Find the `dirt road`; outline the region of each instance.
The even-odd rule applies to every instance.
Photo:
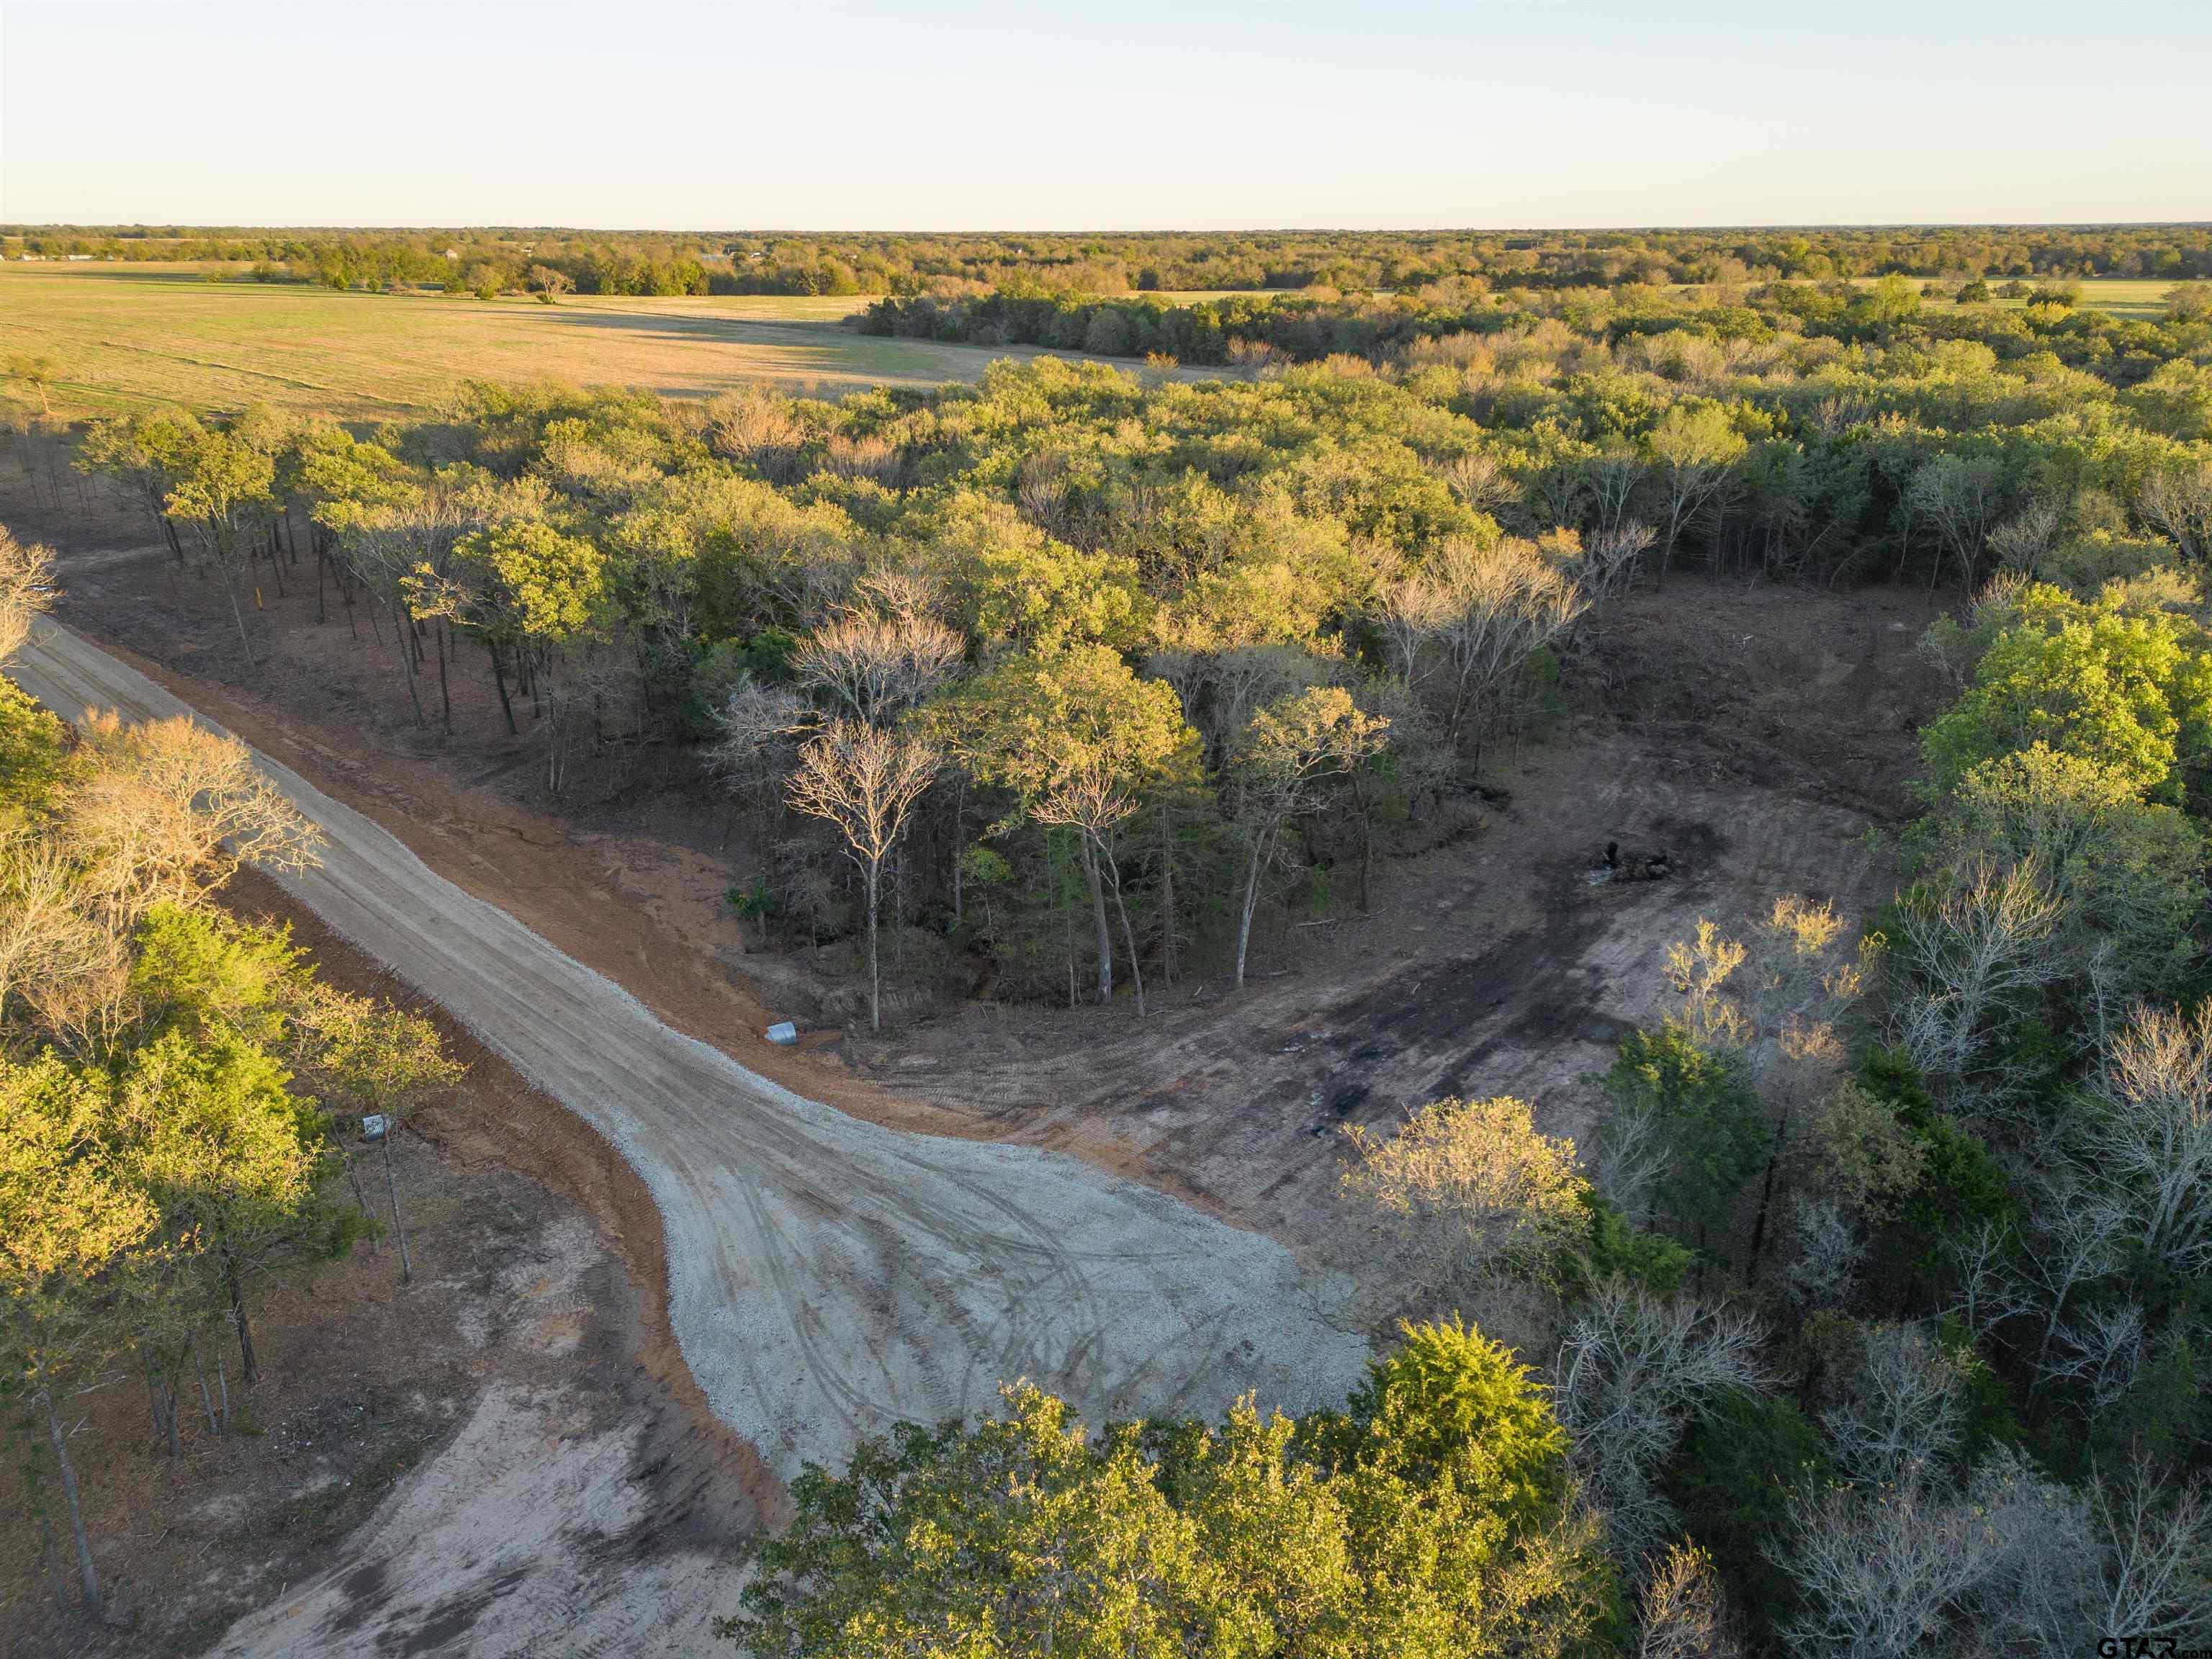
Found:
[[[1214,1413],[1243,1392],[1291,1409],[1341,1397],[1365,1354],[1279,1244],[1051,1152],[904,1133],[849,1117],[757,1077],[715,1048],[671,1030],[622,988],[434,873],[380,827],[263,757],[267,775],[329,838],[321,866],[282,884],[336,931],[447,1008],[521,1073],[619,1146],[650,1190],[665,1223],[672,1322],[686,1358],[716,1413],[788,1477],[806,1460],[840,1461],[856,1438],[902,1418],[926,1420],[990,1408],[1000,1381],[1024,1376],[1073,1401],[1092,1422],[1138,1413]],[[67,719],[102,706],[140,720],[190,713],[173,695],[67,630],[43,623],[9,667],[22,685]]]

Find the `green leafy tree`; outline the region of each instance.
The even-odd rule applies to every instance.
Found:
[[[1735,1053],[1671,1018],[1656,1030],[1633,1031],[1622,1041],[1604,1087],[1618,1116],[1602,1133],[1615,1137],[1646,1125],[1657,1137],[1661,1152],[1656,1177],[1650,1182],[1647,1224],[1662,1219],[1703,1249],[1725,1228],[1737,1194],[1758,1164],[1765,1130],[1756,1096],[1745,1081]]]
[[[2085,605],[2051,587],[2034,586],[2017,604],[2014,624],[1998,634],[1976,664],[1972,683],[1955,703],[1924,729],[1921,745],[1939,787],[1948,789],[1978,764],[2041,744],[2055,752],[2091,760],[2124,780],[2141,796],[2179,797],[2185,774],[2203,767],[2212,752],[2212,652],[2197,624],[2171,612],[2131,613],[2116,598]]]
[[[1144,795],[1186,773],[1194,765],[1196,744],[1172,689],[1161,682],[1139,679],[1116,653],[1103,646],[1080,645],[1045,656],[1018,658],[970,683],[947,711],[955,752],[980,779],[1012,793],[1021,814],[1036,823],[1068,828],[1078,835],[1093,915],[1097,963],[1097,996],[1103,1004],[1113,995],[1113,951],[1107,908],[1109,889],[1120,915],[1142,1006],[1142,977],[1113,842],[1114,830],[1135,812]]]
[[[1580,1173],[1573,1141],[1538,1133],[1528,1103],[1509,1097],[1466,1102],[1449,1097],[1424,1105],[1391,1135],[1380,1135],[1357,1123],[1344,1128],[1358,1162],[1341,1177],[1344,1194],[1385,1216],[1431,1282],[1452,1292],[1471,1291],[1493,1263],[1547,1271],[1561,1251],[1575,1249],[1589,1231],[1589,1183]]]
[[[240,592],[255,552],[258,514],[270,503],[276,470],[272,457],[240,439],[218,430],[202,428],[178,458],[161,509],[170,520],[188,526],[187,562],[215,574],[223,586],[249,665],[254,660],[252,643],[244,623]]]
[[[1646,441],[1646,448],[1662,492],[1664,512],[1659,578],[1662,584],[1682,531],[1709,507],[1728,482],[1730,470],[1746,453],[1749,445],[1723,405],[1695,398],[1670,405]]]
[[[185,562],[183,544],[166,504],[169,494],[187,469],[191,454],[206,435],[204,427],[191,414],[179,411],[137,414],[90,422],[79,444],[76,464],[82,470],[112,477],[137,494],[180,565]]]
[[[459,579],[472,597],[464,614],[495,647],[509,653],[532,679],[555,649],[602,626],[610,592],[605,562],[601,550],[588,539],[566,533],[542,519],[508,518],[461,537],[453,550]]]
[[[66,1066],[50,1054],[22,1065],[0,1056],[0,1344],[11,1376],[39,1405],[66,1499],[85,1599],[96,1610],[101,1602],[100,1583],[54,1392],[61,1377],[112,1338],[103,1316],[100,1280],[120,1257],[154,1232],[155,1208],[118,1163],[104,1128],[106,1083],[98,1073]]]
[[[1980,762],[1966,771],[1916,830],[1913,847],[1924,872],[1948,877],[1978,868],[2028,868],[2065,912],[2060,934],[2081,972],[2097,960],[2112,987],[2144,995],[2171,990],[2196,958],[2190,929],[2204,901],[2203,874],[2206,855],[2202,833],[2178,808],[2143,800],[2137,778],[2096,757],[2057,750],[2039,738],[2028,747]]]
[[[1231,1659],[1457,1659],[1599,1652],[1616,1592],[1592,1523],[1570,1509],[1565,1438],[1537,1387],[1506,1351],[1455,1323],[1407,1328],[1404,1348],[1376,1365],[1346,1414],[1293,1422],[1241,1403],[1221,1425],[1160,1421],[1089,1436],[1061,1402],[1025,1384],[1008,1388],[1003,1419],[927,1430],[908,1425],[860,1448],[843,1476],[811,1467],[794,1482],[793,1525],[756,1541],[741,1613],[717,1627],[756,1656],[1008,1659],[1035,1654],[1178,1659],[1195,1650]]]
[[[19,353],[11,355],[6,362],[5,371],[9,378],[21,383],[40,398],[42,414],[52,416],[50,390],[59,373],[59,365],[52,358],[40,354]]]
[[[963,598],[963,621],[970,633],[987,639],[1010,639],[1022,650],[1042,653],[1076,643],[1129,647],[1139,639],[1149,608],[1134,559],[1109,550],[1085,553],[1046,534],[1009,505],[970,494],[959,497],[947,512],[937,549]]]
[[[395,1173],[394,1141],[419,1114],[457,1087],[465,1068],[449,1055],[434,1021],[374,998],[352,995],[300,975],[286,983],[290,1032],[287,1052],[324,1109],[347,1121],[333,1124],[334,1133],[343,1137],[371,1115],[384,1120],[380,1149],[404,1282],[412,1282],[411,1260]],[[350,1152],[343,1154],[350,1175]]]
[[[1291,818],[1312,808],[1317,791],[1328,780],[1347,777],[1387,743],[1388,720],[1358,708],[1349,692],[1340,687],[1316,687],[1287,697],[1255,712],[1245,734],[1238,758],[1249,784],[1246,811],[1250,850],[1239,921],[1235,977],[1239,988],[1244,984],[1251,928],[1263,876],[1279,854],[1281,830]]]
[[[319,1133],[307,1108],[288,1091],[289,1074],[275,1058],[237,1035],[219,1029],[191,1035],[173,1029],[131,1054],[118,1081],[114,1121],[130,1178],[153,1198],[173,1247],[196,1253],[227,1306],[237,1335],[245,1378],[251,1385],[259,1376],[246,1295],[246,1273],[273,1253],[301,1237],[318,1176]]]

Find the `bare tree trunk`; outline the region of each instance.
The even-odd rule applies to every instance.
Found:
[[[173,1459],[181,1455],[177,1394],[172,1380],[159,1374],[151,1358],[143,1348],[140,1352],[142,1369],[149,1389],[149,1405],[157,1434]]]
[[[511,736],[519,736],[519,731],[514,713],[501,653],[495,642],[487,637],[486,643],[490,659],[496,688],[506,725]]]
[[[1249,944],[1267,852],[1273,833],[1273,825],[1266,826],[1255,841],[1241,914],[1236,962],[1235,985],[1241,989],[1245,982]]]
[[[1068,977],[1068,1006],[1071,1010],[1075,1008],[1078,1001],[1076,952],[1072,920],[1067,911],[1062,909],[1064,943]]]
[[[881,1029],[880,1007],[880,981],[878,933],[878,915],[881,859],[868,860],[865,864],[866,927],[866,945],[869,977],[872,1031],[879,1032]]]
[[[342,1164],[360,1211],[365,1218],[374,1220],[374,1212],[349,1151],[342,1141],[340,1145]],[[375,1231],[372,1228],[368,1236],[368,1246],[373,1254],[379,1248]]]
[[[1777,1174],[1784,1146],[1788,1126],[1787,1113],[1777,1118],[1773,1141],[1763,1178],[1761,1192],[1752,1231],[1747,1263],[1747,1274],[1754,1273],[1764,1249]]]
[[[1163,980],[1171,988],[1175,982],[1175,954],[1176,940],[1176,908],[1174,874],[1174,847],[1170,814],[1164,806],[1160,817],[1162,829],[1161,864],[1163,898]]]
[[[1375,840],[1373,804],[1364,802],[1362,812],[1362,843],[1359,877],[1359,904],[1362,916],[1368,915],[1371,908],[1371,875]]]
[[[163,1419],[161,1398],[150,1358],[142,1346],[138,1353],[141,1363],[142,1375],[148,1389],[149,1408],[157,1437],[165,1441],[169,1438]]]
[[[400,648],[404,674],[418,728],[427,725],[416,681],[416,671],[410,646],[409,635],[410,631],[406,626],[404,608],[395,605],[395,638]]]
[[[1093,913],[1095,940],[1098,956],[1097,1000],[1102,1005],[1111,1000],[1113,982],[1111,936],[1106,906],[1103,881],[1099,862],[1097,845],[1087,835],[1082,840],[1084,866],[1090,889]]]
[[[453,731],[447,664],[447,634],[443,623],[439,623],[435,635],[436,654],[441,706],[442,728],[447,736],[450,736]]]
[[[192,1334],[191,1345],[193,1362],[202,1398],[204,1411],[210,1434],[221,1434],[216,1407],[209,1389],[197,1331]]]
[[[964,873],[963,855],[965,848],[964,836],[965,781],[964,775],[957,793],[953,815],[951,888],[954,919],[957,925],[964,921]]]
[[[100,1589],[84,1522],[76,1477],[59,1420],[51,1383],[41,1389],[50,1443],[56,1457],[74,1535],[82,1586],[88,1605],[96,1613],[101,1607]]]
[[[61,1565],[50,1516],[43,1505],[33,1505],[40,1532],[41,1553],[57,1612],[66,1618],[72,1609],[64,1571]]]
[[[1119,915],[1128,954],[1131,975],[1140,1019],[1146,1015],[1146,1004],[1139,956],[1123,896],[1122,885],[1116,860],[1109,850],[1106,854],[1111,881],[1115,908]]]
[[[258,1361],[254,1352],[249,1321],[235,1263],[226,1261],[224,1273],[231,1314],[241,1351],[242,1376],[244,1383],[249,1387],[256,1385],[258,1380]]]
[[[255,666],[255,659],[239,599],[235,578],[226,583],[227,592],[237,630],[249,667]]]
[[[411,1261],[397,1194],[391,1146],[395,1128],[388,1123],[382,1142],[383,1165],[387,1182],[387,1192],[394,1218],[395,1234],[399,1249],[403,1271],[403,1284],[411,1283]]]

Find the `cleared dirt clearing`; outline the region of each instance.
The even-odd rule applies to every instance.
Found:
[[[773,1468],[788,1477],[806,1460],[840,1460],[856,1438],[902,1418],[926,1420],[989,1409],[1000,1380],[1025,1376],[1072,1400],[1092,1421],[1153,1413],[1215,1413],[1243,1392],[1293,1409],[1340,1397],[1364,1358],[1364,1343],[1338,1328],[1286,1250],[1165,1196],[1048,1151],[908,1134],[848,1117],[764,1080],[714,1048],[670,1030],[626,992],[432,872],[382,829],[264,757],[269,776],[329,837],[322,866],[282,884],[343,936],[441,1003],[526,1076],[608,1136],[646,1182],[665,1224],[672,1326],[716,1415],[757,1443]],[[102,706],[140,720],[190,712],[165,690],[63,629],[44,624],[12,666],[20,682],[67,719]]]

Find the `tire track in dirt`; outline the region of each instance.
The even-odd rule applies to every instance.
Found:
[[[264,756],[266,775],[328,837],[322,866],[279,883],[337,933],[442,1006],[528,1079],[613,1142],[650,1191],[665,1228],[671,1325],[715,1414],[758,1444],[771,1467],[787,1478],[806,1461],[840,1462],[856,1439],[902,1419],[927,1421],[991,1408],[1000,1380],[1025,1376],[1067,1397],[1092,1421],[1154,1413],[1214,1413],[1243,1392],[1294,1410],[1341,1396],[1364,1358],[1364,1343],[1336,1327],[1285,1249],[1158,1193],[1040,1148],[912,1134],[846,1115],[756,1075],[716,1048],[671,1030],[627,992],[430,870],[386,831]],[[146,677],[58,626],[42,623],[11,666],[16,678],[66,719],[101,706],[139,720],[192,712]]]

